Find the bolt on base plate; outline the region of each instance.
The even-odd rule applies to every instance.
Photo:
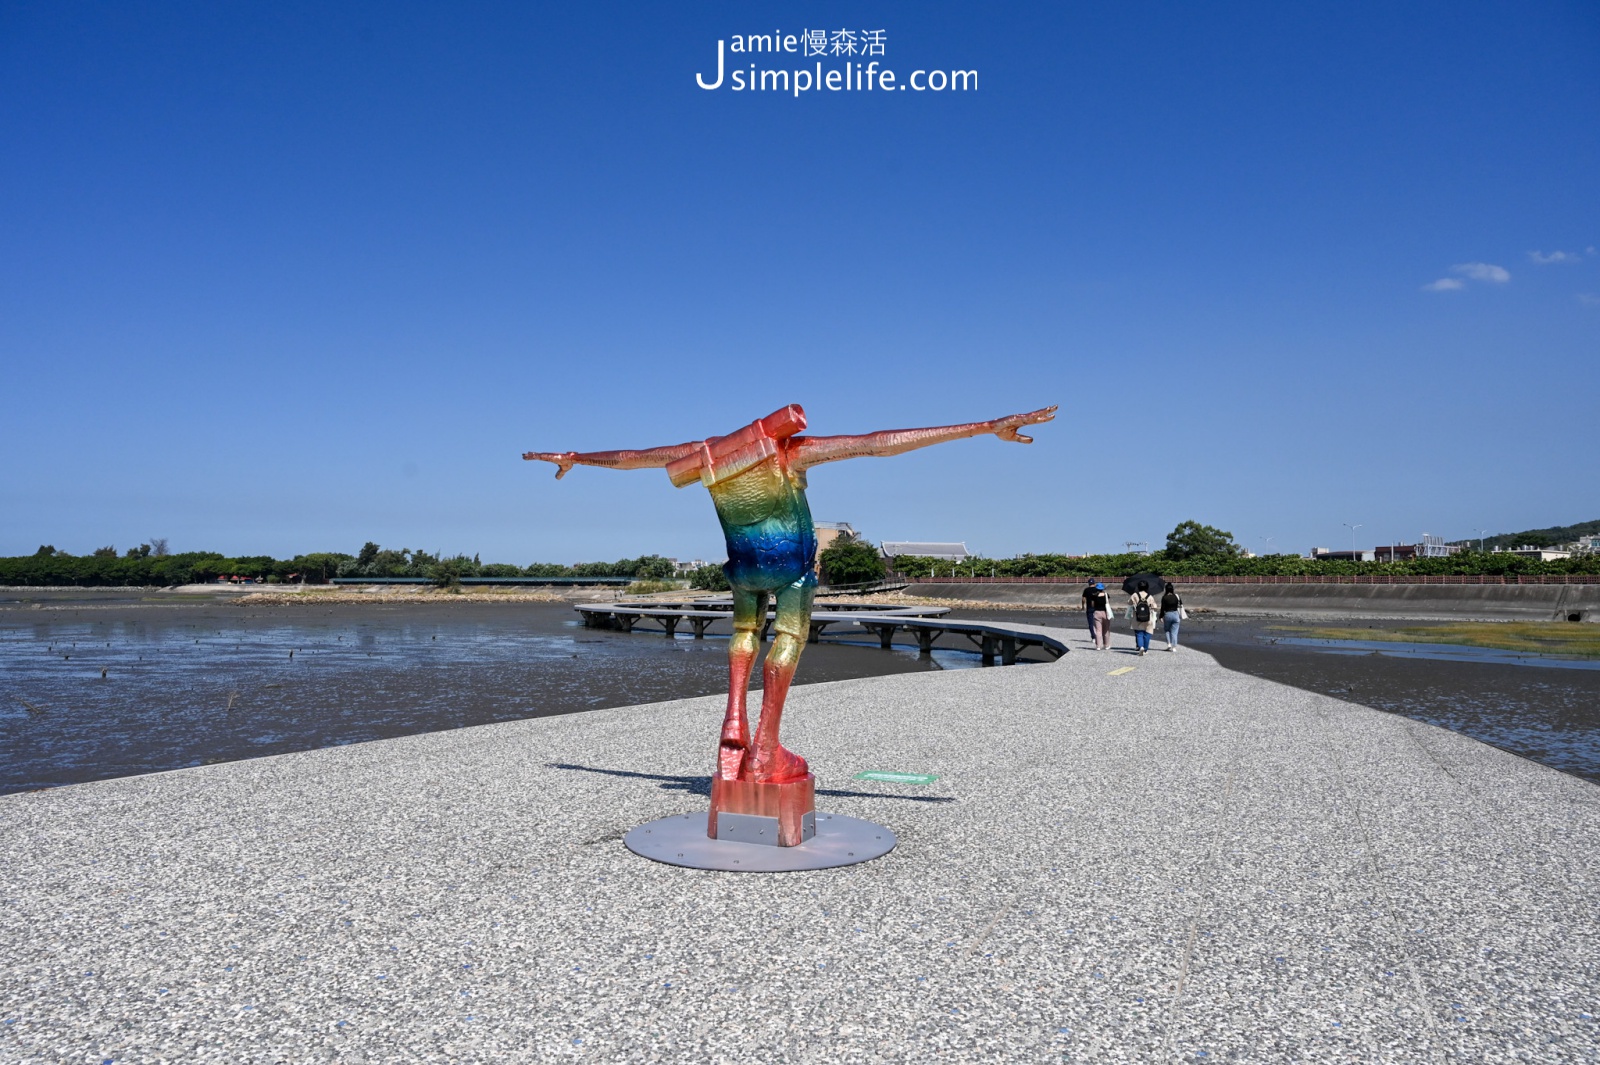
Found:
[[[789,847],[711,838],[707,835],[707,815],[702,811],[667,817],[638,826],[627,833],[623,840],[628,849],[639,855],[662,863],[690,868],[742,872],[804,871],[853,865],[880,857],[893,849],[898,840],[890,829],[872,822],[841,815],[818,812],[815,816],[815,835],[802,844]]]

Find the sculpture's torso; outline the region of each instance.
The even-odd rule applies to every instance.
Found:
[[[738,475],[708,487],[725,533],[729,559],[725,568],[731,584],[741,589],[773,591],[796,582],[815,583],[816,532],[805,494],[804,472],[791,470],[786,462],[788,448],[784,445],[777,454]]]

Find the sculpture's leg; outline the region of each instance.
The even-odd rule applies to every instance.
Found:
[[[726,779],[737,779],[749,745],[749,729],[747,715],[747,694],[754,661],[759,649],[759,630],[765,619],[768,595],[765,591],[750,591],[735,588],[732,593],[734,605],[733,633],[729,646],[729,691],[727,709],[721,735],[717,769],[718,775]]]
[[[776,638],[764,662],[762,708],[753,746],[745,762],[742,778],[763,783],[778,783],[805,778],[808,772],[807,761],[783,748],[779,742],[779,731],[784,702],[808,636],[812,600],[815,588],[809,583],[785,586],[777,592]]]

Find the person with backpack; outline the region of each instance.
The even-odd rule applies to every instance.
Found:
[[[1175,652],[1178,646],[1178,639],[1180,624],[1186,612],[1183,607],[1181,598],[1173,585],[1169,583],[1161,597],[1160,608],[1169,652]]]
[[[1095,642],[1097,650],[1110,650],[1110,640],[1111,610],[1104,583],[1096,583],[1091,590],[1086,588],[1086,594],[1095,628]],[[1089,591],[1094,592],[1092,596],[1087,595]]]
[[[1149,591],[1149,582],[1141,579],[1137,585],[1137,589],[1130,598],[1128,616],[1135,636],[1137,652],[1141,657],[1148,651],[1150,644],[1150,637],[1155,627],[1158,603]]]

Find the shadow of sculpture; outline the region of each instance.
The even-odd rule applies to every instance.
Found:
[[[603,768],[569,763],[546,763],[549,768],[570,771],[578,771],[626,778],[659,781],[661,790],[678,791],[697,796],[709,797],[711,793],[711,776],[682,776]],[[819,796],[908,801],[926,803],[946,803],[958,801],[952,796],[901,795],[850,790],[817,788],[814,793]]]

